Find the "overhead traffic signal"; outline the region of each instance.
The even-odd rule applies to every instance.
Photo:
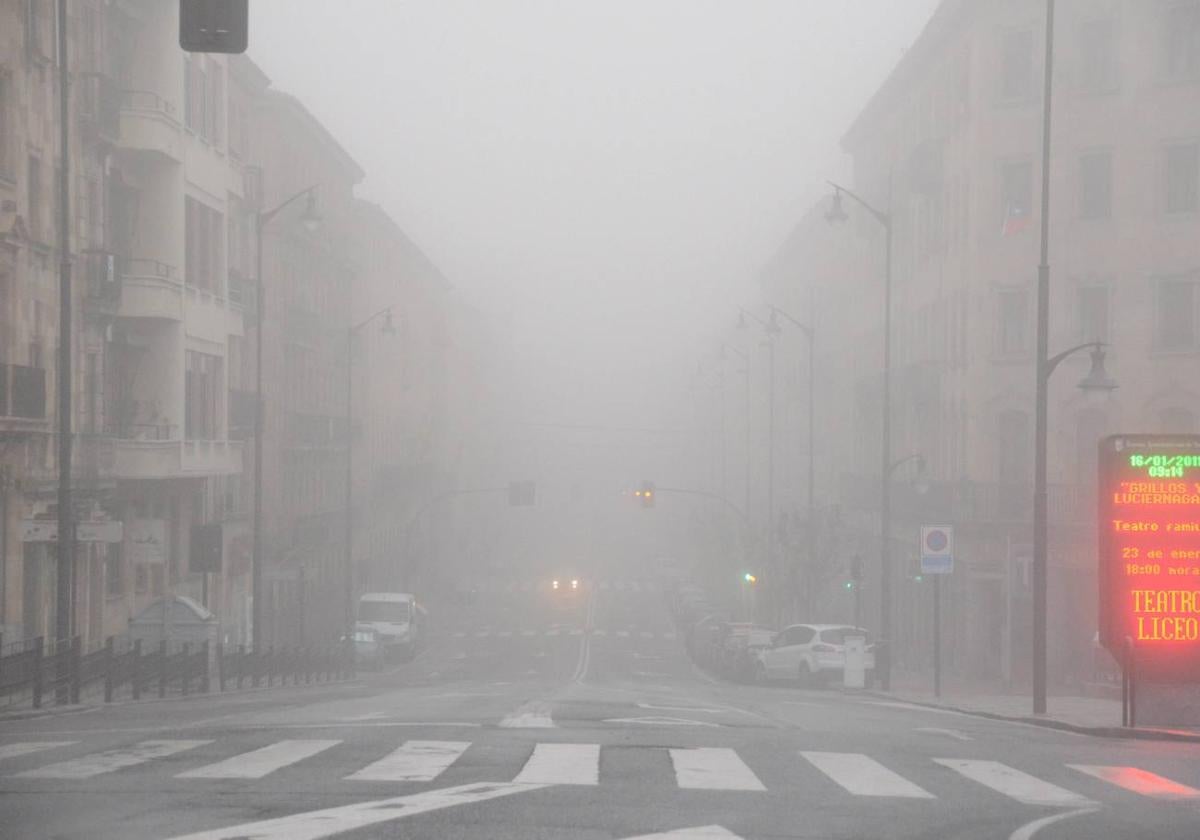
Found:
[[[757,583],[757,577],[753,573],[747,572],[743,576],[743,581],[748,584],[752,585]]]
[[[642,481],[641,486],[634,491],[634,495],[644,508],[651,508],[655,506],[656,494],[656,487],[653,481]]]

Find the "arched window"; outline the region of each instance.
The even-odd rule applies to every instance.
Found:
[[[1031,480],[1031,456],[1029,418],[1026,412],[1017,410],[1007,410],[1000,413],[997,418],[997,429],[995,454],[997,467],[997,481],[1002,484],[1029,484]]]

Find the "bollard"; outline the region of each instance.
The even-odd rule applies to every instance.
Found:
[[[168,677],[168,647],[167,640],[163,639],[160,644],[159,659],[159,677],[158,696],[163,699],[166,695]]]
[[[243,675],[245,670],[246,656],[246,649],[244,644],[239,644],[237,650],[236,686],[239,691],[243,686]]]
[[[223,693],[225,689],[224,654],[224,644],[218,641],[216,651],[216,663],[217,671],[218,691]]]
[[[39,636],[35,641],[33,667],[33,708],[41,708],[42,703],[43,683],[43,668],[44,638]]]
[[[266,685],[269,689],[272,685],[272,680],[275,663],[275,647],[272,645],[267,648],[266,675]]]
[[[132,686],[131,684],[132,699],[136,700],[140,699],[142,683],[142,639],[136,639],[133,644]]]
[[[210,642],[206,639],[202,645],[202,650],[201,661],[203,670],[202,671],[201,692],[206,694],[210,692]]]
[[[182,673],[181,677],[182,687],[182,693],[185,697],[190,694],[191,673],[192,669],[191,642],[184,642],[182,646]]]
[[[105,668],[104,703],[111,703],[113,699],[114,687],[114,637],[110,635],[107,638],[105,644]]]
[[[70,679],[69,697],[71,703],[78,704],[80,700],[81,686],[81,657],[82,641],[81,636],[74,636],[71,642],[69,653]]]

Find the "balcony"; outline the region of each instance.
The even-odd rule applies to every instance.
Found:
[[[120,140],[122,149],[151,154],[172,162],[183,162],[183,136],[174,104],[153,92],[138,90],[124,90],[121,94],[120,123]]]
[[[124,318],[149,318],[182,321],[184,316],[183,301],[183,286],[174,267],[156,260],[144,259],[123,260],[120,271],[120,282],[118,316]]]
[[[25,366],[0,364],[0,431],[32,431],[44,429],[48,424],[46,395],[47,373],[45,369]]]
[[[106,428],[104,437],[97,441],[97,464],[99,472],[107,477],[121,479],[159,479],[229,475],[240,473],[242,466],[242,443],[235,441],[180,440],[177,426],[165,424],[124,424]]]

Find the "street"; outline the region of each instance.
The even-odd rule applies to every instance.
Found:
[[[597,581],[580,594],[559,599],[536,580],[480,592],[475,604],[432,616],[432,636],[416,660],[349,684],[271,689],[224,696],[122,704],[0,724],[0,820],[5,838],[314,838],[318,837],[625,838],[680,832],[669,836],[768,838],[1194,838],[1200,830],[1200,747],[1187,744],[1102,739],[913,706],[871,694],[722,683],[692,667],[671,623],[664,595],[651,580]]]

